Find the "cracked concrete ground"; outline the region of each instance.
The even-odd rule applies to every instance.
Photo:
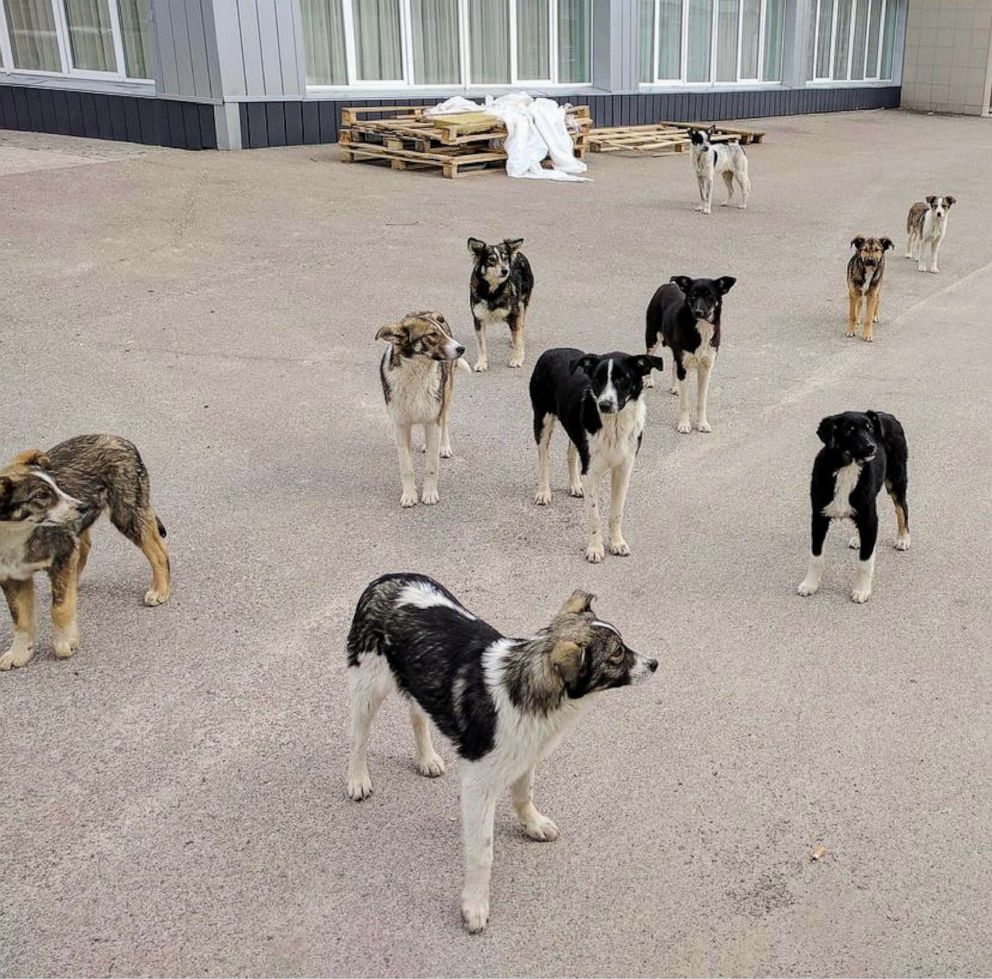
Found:
[[[0,970],[4,974],[798,974],[989,974],[992,970],[992,724],[989,381],[992,205],[985,171],[992,121],[879,112],[768,120],[768,141],[751,149],[753,208],[696,215],[687,160],[592,157],[590,184],[547,184],[488,174],[457,180],[338,163],[334,146],[201,154],[17,134],[0,138],[0,357],[1,455],[87,431],[118,431],[140,445],[172,549],[176,594],[162,609],[141,606],[148,571],[140,554],[103,522],[80,595],[81,651],[68,663],[53,659],[45,598],[36,660],[1,679]],[[461,930],[457,763],[435,782],[416,775],[405,710],[387,703],[372,737],[375,796],[359,806],[345,799],[346,713],[344,639],[357,594],[372,576],[401,568],[432,573],[502,631],[519,635],[543,624],[573,587],[587,588],[633,646],[663,660],[653,684],[606,695],[538,774],[536,802],[563,830],[556,844],[532,844],[517,831],[507,799],[497,813],[491,928],[479,938]],[[400,510],[397,463],[376,374],[375,327],[412,309],[439,307],[472,350],[466,237],[524,236],[537,281],[528,328],[528,368],[548,345],[641,349],[644,308],[654,288],[674,273],[739,277],[724,306],[724,343],[709,396],[713,435],[675,433],[675,399],[655,388],[624,528],[634,555],[592,567],[582,560],[581,504],[565,495],[565,441],[556,438],[553,507],[532,506],[536,472],[524,372],[507,370],[508,337],[493,335],[489,375],[456,378],[452,461],[442,464],[440,506]],[[814,599],[795,596],[807,557],[808,477],[822,415],[873,406],[895,413],[909,432],[912,551],[895,552],[893,511],[883,497],[875,595],[865,607],[849,601],[855,560],[842,527],[828,537],[826,581]],[[847,243],[859,232],[894,238],[875,344],[845,339]],[[937,277],[901,258],[907,207],[928,192],[957,196]]]

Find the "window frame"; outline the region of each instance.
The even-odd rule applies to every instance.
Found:
[[[852,0],[847,28],[848,46],[845,77],[835,77],[834,70],[838,30],[839,3],[834,0],[832,12],[828,75],[817,75],[817,53],[820,37],[820,15],[822,0],[813,0],[811,11],[813,18],[813,32],[810,41],[813,53],[812,69],[807,82],[811,85],[870,85],[892,82],[896,71],[894,58],[892,68],[893,77],[883,78],[881,72],[886,30],[886,16],[888,6],[897,4],[898,0]],[[852,77],[856,17],[862,4],[866,5],[866,27],[864,53],[862,60],[863,76],[859,78]],[[873,74],[868,73],[868,56],[870,48],[871,17],[874,5],[878,5],[879,13],[876,59]],[[896,22],[892,21],[892,29],[897,30]]]
[[[469,0],[457,0],[459,55],[459,79],[451,82],[417,83],[413,76],[413,23],[412,0],[398,0],[400,7],[402,79],[364,80],[357,77],[357,52],[353,0],[342,0],[342,22],[344,34],[346,83],[340,84],[316,84],[305,82],[306,92],[316,94],[362,91],[447,91],[454,89],[477,92],[529,87],[544,89],[592,88],[593,48],[594,33],[591,22],[588,34],[588,60],[590,79],[579,82],[559,82],[558,0],[547,0],[549,11],[549,68],[551,77],[547,79],[520,78],[518,73],[517,26],[517,0],[508,0],[508,17],[510,76],[506,82],[473,82],[472,78]],[[594,0],[587,0],[587,15],[592,21]]]
[[[5,2],[0,0],[0,54],[2,58],[0,74],[19,74],[50,78],[66,78],[83,80],[121,82],[141,86],[155,83],[153,78],[135,78],[127,75],[119,4],[118,0],[108,0],[114,52],[118,67],[118,71],[106,71],[76,68],[73,61],[68,19],[64,0],[47,0],[51,5],[61,68],[57,71],[52,70],[23,68],[15,66]]]

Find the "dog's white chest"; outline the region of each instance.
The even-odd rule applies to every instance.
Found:
[[[865,277],[860,290],[865,294],[869,291],[875,275],[875,270],[866,268],[865,271]]]
[[[41,571],[50,566],[52,560],[28,563],[25,559],[25,546],[34,528],[32,526],[27,533],[18,532],[8,533],[0,532],[0,581],[7,580],[28,580],[37,572]]]
[[[642,397],[628,403],[620,412],[609,415],[600,415],[604,426],[590,438],[590,455],[600,464],[611,467],[619,464],[636,454],[638,441],[643,431],[646,418],[646,404]]]
[[[476,318],[485,325],[501,322],[505,322],[509,318],[510,309],[505,307],[491,308],[485,303],[479,302],[473,306],[473,312]]]
[[[857,484],[861,473],[862,466],[855,461],[838,470],[835,476],[835,491],[833,499],[823,510],[823,515],[832,519],[840,519],[852,517],[855,512],[850,503],[850,496]]]
[[[717,355],[717,349],[712,346],[712,341],[714,330],[714,325],[702,319],[696,322],[696,329],[700,336],[700,345],[693,351],[683,351],[682,358],[682,365],[684,369],[704,367],[712,367]]]
[[[439,363],[424,357],[415,357],[403,363],[398,367],[387,371],[387,381],[390,387],[389,412],[394,419],[410,424],[431,422],[437,419],[442,405],[442,373]]]

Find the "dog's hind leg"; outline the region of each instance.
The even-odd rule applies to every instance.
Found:
[[[670,362],[671,376],[670,393],[677,396],[679,392],[677,375],[678,363],[678,359],[673,355]]]
[[[728,196],[726,201],[720,205],[724,207],[729,207],[732,203],[734,192],[734,176],[732,172],[728,171],[723,171],[722,174],[723,180],[726,187]]]
[[[555,424],[555,415],[546,413],[540,423],[540,428],[538,432],[538,456],[539,468],[537,489],[535,495],[535,503],[542,506],[550,504],[552,497],[550,482],[550,443]],[[535,418],[535,429],[537,429],[537,422]]]
[[[515,315],[510,317],[509,323],[512,347],[511,356],[508,366],[512,368],[522,368],[524,363],[524,330],[526,314],[526,309],[521,307]]]
[[[910,535],[908,519],[908,502],[906,498],[907,485],[905,476],[897,480],[886,480],[886,489],[894,505],[897,521],[898,534],[894,545],[897,550],[904,551],[910,549]]]
[[[534,768],[531,767],[511,785],[511,798],[518,819],[526,835],[534,840],[543,842],[558,840],[559,830],[556,824],[537,810],[533,803]]]
[[[660,339],[655,335],[653,344],[649,335],[646,353],[649,356],[653,356],[660,345]],[[654,388],[655,384],[653,371],[651,371],[644,380],[644,387]]]
[[[820,586],[824,568],[823,546],[830,522],[828,518],[814,510],[811,520],[811,545],[809,561],[806,576],[797,588],[797,592],[800,596],[807,597],[816,593]]]
[[[746,167],[739,173],[737,178],[742,197],[742,202],[738,205],[739,209],[747,209],[751,190],[751,186],[749,177],[749,173]]]
[[[428,716],[419,705],[413,702],[410,708],[410,718],[414,734],[417,758],[416,765],[418,772],[427,777],[433,778],[444,774],[446,769],[444,761],[434,748],[431,736]]]
[[[679,418],[677,424],[677,431],[683,434],[691,433],[691,427],[688,394],[688,380],[687,373],[683,367],[679,365],[676,372],[676,389],[679,399]]]
[[[914,250],[915,232],[911,227],[907,234],[907,243],[905,255],[905,259],[915,259]]]
[[[0,671],[5,671],[26,665],[33,656],[36,631],[34,603],[34,585],[32,577],[25,580],[11,579],[0,581],[0,585],[5,595],[13,620],[14,633],[12,645],[0,658]]]
[[[67,558],[49,570],[52,597],[51,614],[53,625],[53,646],[56,657],[62,659],[71,657],[79,644],[79,637],[77,621],[77,595],[79,551],[77,547]]]
[[[372,722],[380,706],[394,685],[388,665],[380,654],[369,652],[360,657],[357,665],[348,668],[351,721],[351,740],[347,778],[347,794],[353,801],[360,801],[372,795],[372,783],[367,764],[367,752],[369,735]]]
[[[570,440],[569,443],[567,457],[569,480],[569,495],[580,499],[583,495],[583,491],[581,477],[581,461],[577,447]]]
[[[634,463],[633,456],[611,470],[611,504],[608,527],[609,533],[609,550],[611,554],[622,556],[629,556],[631,552],[628,544],[625,540],[622,533],[622,526],[626,497]]]
[[[81,578],[88,560],[92,545],[92,541],[89,527],[79,535],[79,556],[77,574],[77,579]]]
[[[426,470],[421,498],[421,502],[426,505],[433,505],[439,502],[438,483],[438,478],[440,451],[440,430],[438,424],[430,422],[424,425],[426,441]]]
[[[856,518],[860,544],[859,553],[859,566],[851,596],[853,601],[860,604],[867,602],[872,592],[875,557],[875,547],[877,538],[878,522],[877,513],[873,512]]]
[[[144,597],[145,604],[154,607],[165,603],[171,595],[171,574],[168,550],[164,542],[165,530],[150,503],[136,512],[119,501],[111,499],[110,518],[115,527],[138,547],[148,560],[152,570],[152,582]]]
[[[475,323],[475,328],[478,354],[476,362],[473,369],[476,372],[485,372],[488,368],[488,359],[485,334],[485,325],[480,319],[476,318]]]
[[[493,836],[494,818],[498,792],[504,787],[495,781],[486,762],[468,762],[463,765],[461,793],[462,822],[465,870],[461,908],[465,929],[471,933],[481,932],[488,922],[491,868],[493,860]]]

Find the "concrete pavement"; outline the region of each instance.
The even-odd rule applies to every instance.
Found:
[[[766,144],[751,149],[753,207],[698,216],[687,160],[592,157],[590,184],[547,184],[482,174],[457,181],[338,163],[336,147],[197,154],[4,133],[1,143],[0,455],[87,431],[117,431],[140,445],[172,551],[176,593],[163,609],[141,607],[147,571],[140,553],[102,523],[80,597],[81,649],[69,663],[53,660],[45,598],[36,661],[0,679],[2,842],[0,849],[0,973],[13,974],[987,974],[992,970],[992,753],[990,641],[990,276],[989,121],[882,112],[770,119]],[[377,794],[360,806],[344,798],[347,714],[343,642],[357,594],[374,575],[403,568],[433,574],[503,632],[520,635],[544,623],[574,587],[588,588],[631,645],[663,660],[654,683],[605,697],[537,775],[536,803],[562,828],[559,842],[535,845],[517,831],[508,801],[497,812],[491,927],[479,938],[461,931],[457,764],[439,781],[416,775],[405,709],[387,704],[377,722],[370,759]],[[674,273],[739,277],[724,306],[724,344],[710,390],[711,435],[675,433],[675,398],[655,388],[624,528],[634,555],[592,567],[582,560],[581,503],[566,497],[564,437],[554,440],[554,505],[537,509],[526,377],[545,346],[642,349],[644,308],[654,288]],[[528,324],[527,370],[507,369],[508,337],[492,335],[488,375],[456,378],[452,460],[442,464],[440,506],[400,510],[398,470],[376,372],[375,327],[412,309],[441,308],[471,352],[467,236],[522,236],[538,280]],[[808,474],[823,414],[873,406],[897,414],[909,433],[912,551],[893,551],[894,516],[883,498],[875,596],[863,607],[848,600],[855,560],[839,527],[828,537],[825,585],[812,600],[794,595],[807,560]],[[858,232],[894,238],[875,344],[845,339],[847,243]],[[907,206],[928,192],[957,196],[937,277],[902,259]]]

